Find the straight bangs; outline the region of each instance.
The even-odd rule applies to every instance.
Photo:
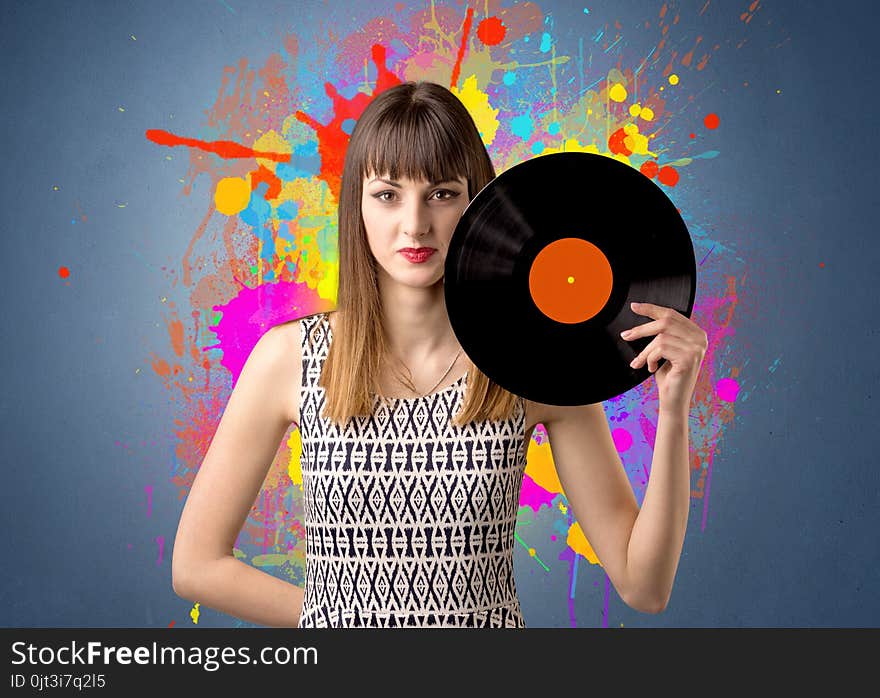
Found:
[[[339,274],[334,336],[318,382],[327,393],[322,415],[340,424],[356,415],[365,416],[372,413],[382,367],[389,354],[383,327],[384,320],[378,287],[376,262],[369,248],[361,208],[364,178],[375,176],[435,183],[466,178],[470,200],[495,177],[495,171],[476,124],[460,99],[444,86],[429,81],[401,83],[375,95],[358,119],[346,150],[339,201]],[[463,406],[453,417],[453,424],[460,426],[473,422],[516,417],[523,401],[492,381],[469,361],[468,386]]]
[[[430,183],[453,180],[462,175],[472,182],[472,173],[463,145],[468,140],[449,122],[445,123],[425,104],[416,104],[409,110],[398,112],[392,110],[386,111],[376,123],[374,134],[367,140],[360,174],[361,180],[368,176],[387,176],[396,181],[406,178],[416,181],[423,180]]]

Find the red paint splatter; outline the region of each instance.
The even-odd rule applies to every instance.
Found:
[[[232,141],[205,141],[197,139],[179,136],[160,129],[149,129],[144,133],[148,139],[160,145],[171,146],[185,145],[198,148],[205,151],[214,153],[224,158],[234,158],[257,157],[283,162],[290,162],[290,154],[257,151]]]
[[[657,174],[658,170],[658,166],[656,162],[652,161],[647,161],[642,164],[640,168],[640,172],[652,180]]]
[[[169,628],[173,628],[175,624],[175,620],[171,620],[167,627]]]
[[[325,91],[332,101],[333,117],[329,123],[323,125],[301,110],[294,111],[294,116],[315,131],[318,142],[318,150],[321,160],[321,170],[318,176],[325,181],[337,201],[340,197],[342,172],[349,136],[342,128],[342,123],[349,119],[357,120],[374,96],[393,86],[401,83],[400,79],[385,66],[386,52],[384,45],[376,44],[372,46],[372,58],[377,70],[376,87],[372,94],[358,93],[351,99],[341,97],[333,83],[325,83]],[[146,131],[146,137],[157,144],[170,146],[183,145],[199,148],[226,158],[262,158],[280,162],[290,162],[290,154],[257,151],[232,141],[204,141],[175,135],[163,130],[151,129]],[[280,192],[280,183],[270,171],[263,171],[262,166],[251,174],[252,189],[261,181],[265,181],[270,185],[265,198],[275,198]],[[464,28],[465,35],[459,57],[460,62],[473,11],[469,8]],[[457,71],[453,78],[453,83],[457,78]]]
[[[820,262],[819,265],[820,268],[824,268],[825,264],[824,262]]]
[[[484,19],[478,24],[477,34],[478,38],[486,45],[498,45],[504,38],[506,33],[506,29],[498,17],[493,16]]]
[[[632,155],[632,151],[625,144],[624,140],[627,135],[623,128],[619,128],[609,136],[608,147],[611,152],[617,154],[622,154],[627,156]]]
[[[457,87],[461,64],[463,58],[472,21],[473,13],[473,8],[468,7],[463,27],[462,37],[455,65],[453,69],[450,86]]]
[[[695,139],[696,137],[697,136],[693,133],[690,133],[689,136],[691,139]]]
[[[718,127],[719,123],[719,119],[718,115],[714,113],[709,113],[704,119],[704,124],[706,128],[710,129],[714,129]]]
[[[268,186],[264,199],[275,199],[280,195],[282,187],[281,180],[270,170],[261,164],[256,172],[251,174],[251,190],[254,191],[260,182],[266,182]]]
[[[58,273],[61,278],[68,278],[70,275],[70,270],[66,266],[62,266],[58,268]]]
[[[376,87],[371,95],[359,92],[351,100],[341,97],[332,83],[325,83],[325,90],[332,101],[333,111],[333,118],[327,125],[321,124],[304,112],[297,110],[295,114],[296,118],[314,129],[319,142],[318,149],[321,159],[321,178],[326,181],[336,200],[340,199],[342,170],[349,137],[342,129],[342,123],[349,118],[357,120],[372,98],[390,87],[401,83],[400,79],[385,67],[386,51],[384,46],[377,44],[372,46],[372,58],[377,68]]]
[[[679,175],[676,169],[668,165],[661,168],[658,173],[658,180],[665,185],[672,187],[676,185],[679,179]]]

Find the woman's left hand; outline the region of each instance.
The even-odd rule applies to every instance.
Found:
[[[687,414],[696,382],[708,344],[706,332],[691,320],[672,308],[648,303],[634,303],[630,306],[636,314],[650,317],[654,320],[630,329],[628,335],[625,331],[620,334],[627,341],[646,336],[656,335],[633,360],[630,367],[638,368],[646,363],[650,372],[654,373],[658,388],[661,411],[677,411]],[[658,370],[657,363],[661,357],[667,361]]]

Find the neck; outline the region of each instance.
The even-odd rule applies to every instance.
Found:
[[[416,366],[422,363],[449,362],[460,347],[451,327],[446,309],[443,283],[442,279],[432,286],[424,288],[403,286],[380,274],[379,289],[384,320],[384,327],[391,352],[409,366]]]

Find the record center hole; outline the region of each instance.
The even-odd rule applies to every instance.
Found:
[[[614,276],[610,262],[600,248],[591,242],[581,238],[567,237],[554,240],[539,251],[532,262],[529,274],[529,289],[532,299],[540,311],[555,321],[569,324],[580,323],[588,320],[600,312],[610,298],[613,288]]]

